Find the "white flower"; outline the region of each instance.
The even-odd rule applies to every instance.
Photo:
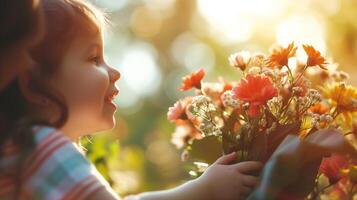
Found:
[[[297,100],[297,105],[298,103],[299,107],[303,107],[307,106],[309,102],[309,98],[305,97],[297,97],[296,102]]]
[[[209,121],[203,120],[204,121],[200,124],[199,128],[202,133],[206,136],[213,135],[221,135],[222,133],[220,129],[220,128],[217,127],[214,123]]]
[[[261,68],[257,67],[252,67],[248,70],[248,74],[255,75],[260,73],[261,72]]]
[[[229,61],[230,65],[234,67],[239,68],[243,71],[245,70],[248,64],[251,57],[250,52],[246,51],[240,51],[242,52],[235,53],[229,56]]]
[[[250,62],[249,63],[250,66],[263,67],[264,67],[266,58],[265,54],[261,53],[255,53],[251,58]]]
[[[193,97],[192,102],[192,104],[196,104],[198,106],[204,105],[210,103],[210,98],[207,98],[209,97],[202,95],[197,96]]]
[[[303,92],[303,88],[298,86],[296,86],[292,88],[292,92],[295,94],[299,94]]]
[[[262,71],[262,75],[263,74],[267,76],[272,78],[273,76],[274,78],[274,71],[268,68],[264,68]]]
[[[311,100],[315,102],[317,101],[321,101],[322,98],[321,95],[317,90],[313,89],[309,89],[307,95]]]
[[[333,121],[333,117],[332,116],[327,114],[322,114],[324,115],[320,115],[319,121],[324,122],[325,122],[329,123]]]
[[[225,107],[229,107],[234,109],[239,108],[241,103],[240,102],[239,100],[234,98],[234,95],[232,91],[230,90],[225,92],[224,92],[221,97],[222,102]]]

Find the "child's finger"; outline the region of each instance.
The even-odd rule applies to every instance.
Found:
[[[244,162],[238,163],[234,165],[233,165],[240,173],[247,174],[250,172],[252,172],[256,171],[261,170],[263,166],[262,163],[255,161],[246,161]]]
[[[235,160],[236,156],[236,152],[232,152],[232,153],[225,155],[224,155],[217,159],[215,163],[213,164],[219,164],[226,165],[231,163]]]
[[[250,187],[256,187],[259,183],[259,178],[254,176],[244,175],[242,177],[243,185]]]

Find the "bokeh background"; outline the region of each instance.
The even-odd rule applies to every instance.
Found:
[[[286,45],[292,41],[299,45],[305,43],[312,44],[326,56],[340,64],[339,68],[351,75],[350,84],[357,86],[357,0],[351,0],[156,0],[91,0],[95,4],[107,12],[111,23],[105,34],[105,52],[107,61],[121,72],[122,78],[118,83],[120,94],[116,102],[119,106],[116,116],[117,124],[114,130],[83,139],[82,144],[87,150],[87,156],[94,162],[101,173],[107,178],[118,193],[124,195],[146,191],[169,188],[190,179],[180,159],[180,153],[170,141],[175,126],[166,120],[167,109],[178,99],[188,93],[177,92],[182,76],[203,67],[207,73],[206,80],[216,81],[219,75],[231,80],[239,80],[240,73],[229,66],[227,57],[232,53],[243,50],[247,50],[268,53],[269,47],[275,43]]]

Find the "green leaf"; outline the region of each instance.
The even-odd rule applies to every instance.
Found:
[[[191,148],[189,151],[190,155],[190,160],[198,161],[203,162],[210,164],[211,164],[217,160],[223,154],[222,149],[222,142],[221,142],[219,137],[217,136],[207,136],[202,139],[193,141]]]

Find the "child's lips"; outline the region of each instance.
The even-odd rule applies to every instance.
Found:
[[[115,89],[115,90],[110,93],[110,94],[105,97],[105,101],[112,103],[115,98],[119,93],[119,90]]]

